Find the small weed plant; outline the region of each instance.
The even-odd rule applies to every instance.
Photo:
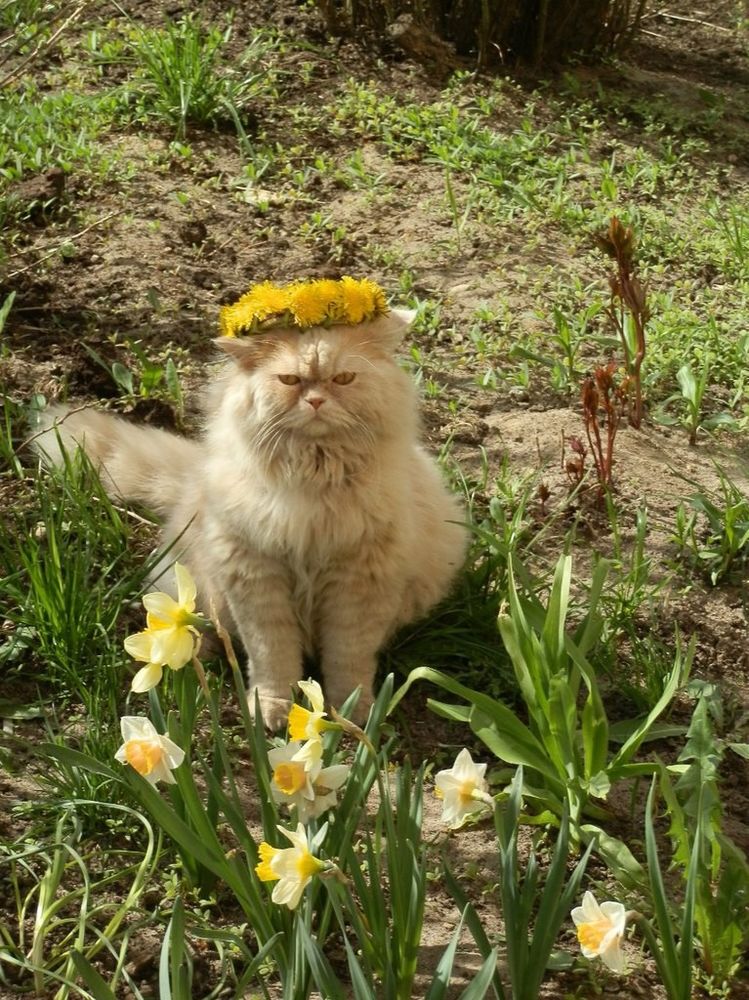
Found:
[[[141,80],[145,88],[144,101],[146,109],[175,128],[177,140],[185,140],[189,125],[206,127],[226,120],[234,124],[240,136],[246,136],[246,113],[252,101],[269,86],[271,77],[267,59],[276,44],[269,36],[258,34],[237,60],[228,56],[227,48],[231,35],[231,24],[223,30],[215,26],[204,26],[195,15],[188,15],[166,28],[143,30],[139,33],[134,44],[134,53]]]
[[[682,503],[677,512],[674,539],[682,556],[705,575],[714,587],[724,579],[735,578],[744,571],[749,550],[749,499],[744,491],[718,466],[719,490],[711,495],[702,490],[695,493],[688,499],[688,506]]]

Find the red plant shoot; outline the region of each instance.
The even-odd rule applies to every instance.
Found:
[[[627,373],[633,396],[628,411],[628,417],[631,427],[640,428],[643,417],[643,407],[641,377],[641,369],[646,350],[645,327],[650,315],[645,288],[635,273],[634,256],[634,235],[631,227],[626,227],[613,215],[606,234],[596,238],[599,247],[616,261],[617,268],[616,273],[609,276],[611,299],[608,314],[621,339],[625,356]],[[630,340],[627,329],[627,317],[629,313],[634,331],[633,344]]]

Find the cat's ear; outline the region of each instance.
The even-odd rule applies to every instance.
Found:
[[[361,326],[362,332],[366,332],[367,339],[382,346],[387,351],[394,352],[402,342],[407,331],[416,317],[416,311],[407,309],[392,309],[387,313]]]
[[[246,370],[254,370],[278,348],[271,337],[254,336],[232,337],[225,336],[214,338],[213,342],[219,349],[228,355],[242,368]]]

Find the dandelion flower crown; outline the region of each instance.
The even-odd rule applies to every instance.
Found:
[[[292,327],[303,329],[315,326],[328,326],[336,324],[356,325],[388,312],[384,291],[376,283],[367,279],[358,280],[351,277],[344,277],[339,280],[325,279],[295,282],[283,285],[266,282],[255,284],[236,302],[220,308],[220,335],[230,337],[249,335],[273,328]]]

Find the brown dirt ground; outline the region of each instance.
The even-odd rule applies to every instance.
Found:
[[[124,338],[140,339],[148,353],[170,352],[180,359],[187,399],[186,430],[194,426],[196,393],[213,350],[210,343],[218,306],[237,297],[253,280],[364,272],[386,284],[390,276],[372,263],[372,246],[396,247],[416,277],[418,293],[443,303],[440,333],[420,346],[428,355],[429,374],[444,388],[440,397],[425,402],[426,433],[436,448],[452,435],[454,455],[465,468],[478,469],[480,445],[494,468],[505,458],[514,472],[537,472],[551,489],[550,507],[563,506],[569,490],[559,459],[561,432],[580,433],[579,409],[552,397],[476,391],[476,368],[467,352],[455,367],[461,328],[478,301],[490,300],[499,285],[526,310],[519,270],[562,266],[554,247],[541,244],[529,252],[520,230],[500,247],[481,231],[458,256],[448,247],[451,222],[439,208],[444,181],[417,163],[392,163],[375,144],[352,141],[331,154],[360,149],[368,168],[385,174],[393,194],[389,211],[373,211],[365,192],[339,189],[332,180],[316,181],[308,201],[290,197],[288,190],[269,183],[270,216],[257,205],[257,194],[232,185],[242,168],[232,134],[204,133],[189,137],[195,154],[188,165],[170,153],[170,134],[127,130],[106,139],[107,150],[133,166],[99,183],[72,171],[61,210],[42,224],[30,225],[0,268],[0,296],[15,289],[18,298],[5,334],[0,369],[4,391],[20,402],[35,392],[83,401],[112,399],[116,388],[82,347],[87,343],[110,360],[125,359]],[[647,31],[625,65],[575,69],[580,81],[612,83],[668,105],[690,108],[704,86],[723,96],[728,108],[723,137],[739,177],[749,178],[749,144],[730,146],[730,138],[746,138],[747,59],[730,28],[737,4],[716,2],[707,10],[689,0],[673,0],[648,18]],[[624,512],[647,502],[652,530],[649,546],[668,565],[673,556],[669,538],[685,475],[707,489],[716,486],[715,457],[746,487],[746,445],[726,439],[687,449],[683,435],[648,423],[642,431],[622,429],[616,469],[617,501]],[[749,709],[745,589],[707,589],[685,579],[661,608],[665,626],[677,620],[685,633],[698,632],[696,674],[723,680],[734,699],[737,720]],[[309,51],[314,70],[306,99],[323,101],[346,75],[377,80],[397,94],[399,87],[420,88],[427,100],[437,94],[440,82],[420,67],[391,53],[384,63],[345,41],[334,54],[322,46]],[[664,997],[649,963],[632,943],[634,973],[625,980],[584,969],[551,978],[542,994],[544,1000],[605,995],[624,999]],[[490,932],[500,927],[491,889],[497,868],[491,832],[477,825],[447,838],[446,849],[457,871],[465,873],[480,891],[480,909]],[[320,46],[323,40],[317,15],[307,7],[258,1],[244,4],[248,24],[273,23]],[[422,698],[416,695],[409,708],[414,753],[452,755],[464,738],[460,730],[427,718]],[[455,909],[437,883],[429,901],[420,990],[455,926]],[[726,778],[729,833],[749,850],[748,764],[740,761]],[[333,258],[329,242],[300,241],[298,233],[314,202],[347,230],[342,249]],[[12,804],[38,792],[22,775],[0,775],[0,831],[8,838],[15,829],[7,822]],[[157,401],[140,403],[132,415],[167,427],[176,423],[172,409]],[[159,942],[143,936],[132,964],[148,982]],[[134,17],[160,24],[163,5],[132,1],[122,4]],[[479,964],[466,936],[457,964],[457,982]],[[589,546],[606,547],[606,527],[591,514],[587,528]],[[427,795],[425,824],[429,835],[441,840],[436,802]],[[39,729],[34,722],[16,727],[20,738],[36,739]],[[68,239],[76,253],[67,259],[52,251]],[[198,4],[204,13],[223,10],[223,4]],[[170,4],[171,16],[196,5]],[[731,996],[749,996],[740,983]]]

